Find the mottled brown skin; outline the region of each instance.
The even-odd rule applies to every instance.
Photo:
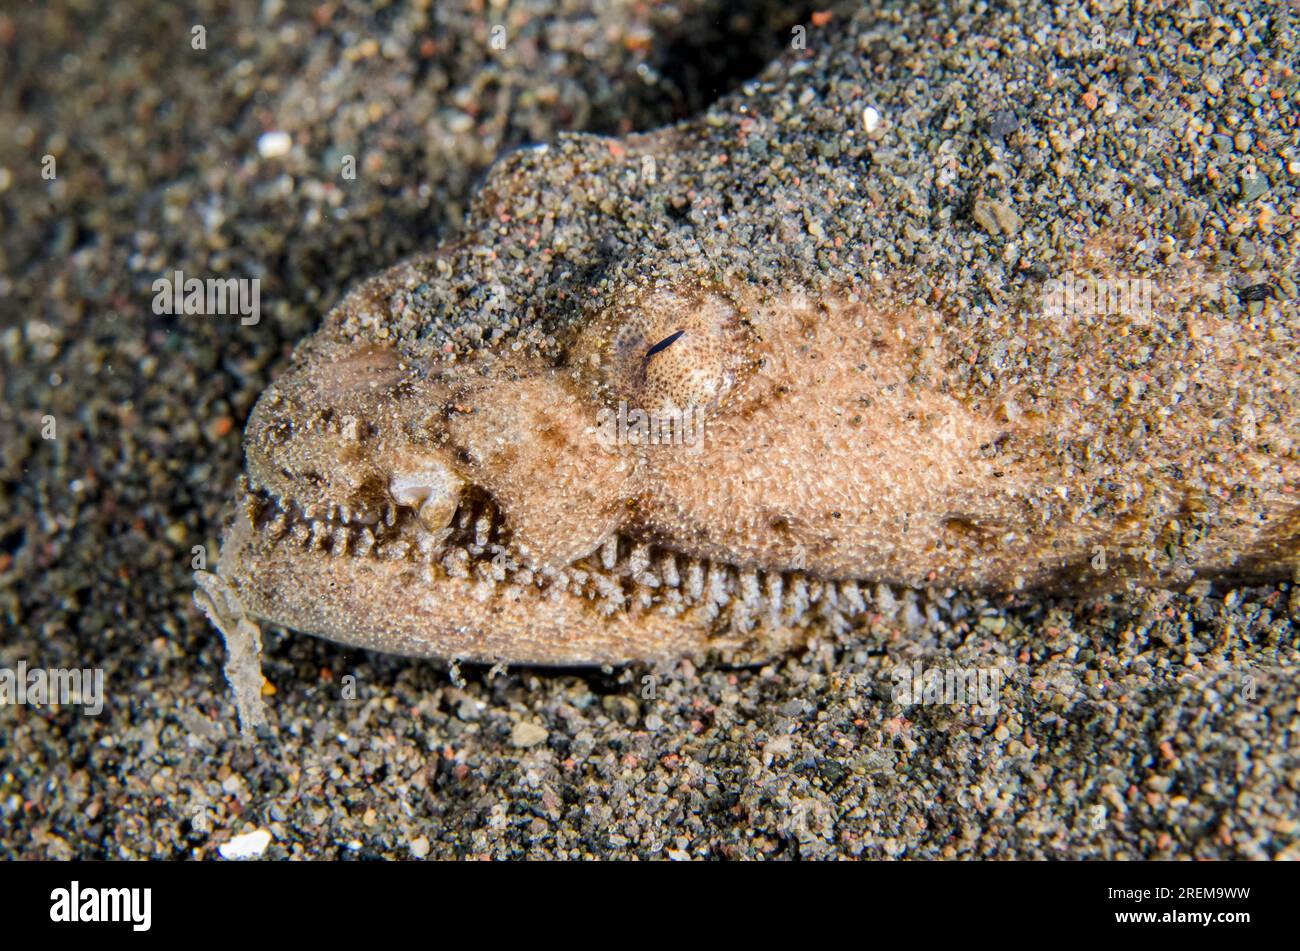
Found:
[[[247,481],[217,569],[251,616],[358,646],[417,656],[543,664],[616,663],[714,652],[735,660],[767,656],[892,605],[891,585],[1005,592],[1045,586],[1100,590],[1130,584],[1184,584],[1196,577],[1290,575],[1300,563],[1295,345],[1276,321],[1229,321],[1212,308],[1213,282],[1196,261],[1185,259],[1162,276],[1155,314],[1138,326],[1125,315],[1065,319],[1046,317],[1032,295],[1018,303],[1017,328],[1027,347],[1068,356],[1059,373],[976,383],[957,371],[972,349],[990,345],[983,328],[958,325],[938,306],[886,285],[848,287],[817,299],[695,284],[638,288],[569,329],[558,353],[488,347],[463,358],[415,359],[380,341],[355,342],[339,329],[356,309],[381,307],[407,272],[400,267],[352,293],[260,399],[246,430]],[[622,401],[648,410],[698,407],[707,418],[703,448],[600,444],[597,415]],[[1109,254],[1101,239],[1075,270],[1103,274]]]

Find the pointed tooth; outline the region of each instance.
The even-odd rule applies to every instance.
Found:
[[[622,586],[611,576],[600,573],[593,573],[591,579],[597,595],[605,604],[606,611],[610,613],[623,607],[625,597]]]
[[[464,548],[450,547],[441,562],[451,577],[464,579],[469,577],[468,565],[469,561],[469,554]]]
[[[807,611],[810,603],[807,581],[801,573],[795,573],[791,580],[788,602],[791,619],[796,621],[802,618]]]
[[[350,540],[350,532],[346,527],[341,525],[334,530],[332,537],[331,555],[335,557],[341,557],[347,553]]]
[[[680,584],[680,579],[676,556],[671,552],[664,552],[660,560],[660,573],[664,585],[670,588],[677,588]]]
[[[761,609],[761,597],[757,573],[751,570],[739,571],[736,588],[737,596],[732,605],[732,626],[743,633],[753,629],[756,617]]]
[[[356,549],[356,555],[364,557],[370,553],[374,545],[374,536],[369,528],[363,528],[359,534]]]
[[[768,573],[765,579],[764,593],[768,602],[768,611],[770,620],[773,627],[779,627],[783,597],[783,579],[780,573],[774,571]]]
[[[420,530],[417,535],[416,543],[417,548],[421,555],[428,555],[432,554],[437,546],[435,536],[427,531]]]
[[[753,570],[749,570],[741,573],[739,577],[740,585],[740,593],[745,602],[748,609],[755,612],[761,609],[763,598],[760,573]]]
[[[847,581],[840,584],[840,592],[841,600],[849,613],[856,614],[865,613],[867,606],[857,583],[853,581]]]
[[[328,530],[323,521],[315,521],[311,523],[310,548],[317,549],[323,546]]]
[[[601,563],[602,567],[607,571],[612,571],[617,563],[618,547],[618,536],[615,534],[608,537],[602,545],[600,553]]]
[[[689,598],[694,601],[700,600],[703,594],[705,577],[704,567],[698,559],[693,558],[688,561],[686,575],[686,591]]]
[[[650,564],[650,551],[649,546],[643,543],[635,543],[630,551],[628,562],[628,572],[634,577],[646,572]]]
[[[470,564],[471,570],[476,581],[494,587],[505,578],[505,573],[494,567],[490,560],[477,559]]]
[[[875,593],[875,602],[882,615],[888,619],[893,620],[897,615],[899,606],[891,588],[883,583],[877,585]]]
[[[720,606],[725,604],[728,600],[729,574],[727,568],[715,562],[710,562],[708,569],[707,587],[709,599],[714,603]]]

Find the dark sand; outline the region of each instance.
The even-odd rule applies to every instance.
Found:
[[[190,602],[192,546],[211,554],[242,460],[238,436],[251,405],[294,344],[354,282],[419,250],[488,225],[466,219],[473,187],[501,151],[571,130],[626,134],[691,114],[750,77],[789,35],[792,12],[765,8],[745,22],[714,23],[712,3],[680,3],[649,15],[634,4],[513,4],[506,50],[489,49],[491,17],[469,4],[426,3],[374,12],[346,5],[236,4],[236,14],[188,13],[150,3],[27,5],[0,15],[0,343],[5,401],[0,408],[0,666],[103,667],[109,696],[102,716],[38,706],[0,708],[0,855],[28,857],[212,857],[235,835],[266,829],[270,856],[1300,857],[1299,590],[1292,585],[1133,592],[1095,604],[1042,596],[1007,602],[955,597],[941,617],[885,617],[760,669],[637,668],[591,673],[441,668],[268,629],[264,659],[273,738],[257,746],[241,742],[222,672],[223,644]],[[1295,60],[1295,30],[1279,4],[1185,5],[1159,27],[1218,45],[1213,106],[1188,116],[1157,90],[1129,89],[1116,65],[1178,50],[1134,47],[1122,24],[1026,19],[1063,61],[1060,127],[1091,121],[1081,94],[1106,77],[1137,113],[1167,116],[1170,135],[1204,121],[1211,149],[1203,203],[1172,220],[1187,233],[1221,235],[1223,269],[1295,279],[1298,79],[1273,67]],[[1017,123],[987,86],[965,113],[904,97],[905,42],[876,103],[884,119],[876,161],[908,173],[858,209],[862,240],[884,216],[897,222],[897,238],[872,250],[932,274],[972,236],[913,206],[912,180],[967,196],[966,178],[1002,181],[1006,166],[1050,170],[1062,157],[998,154]],[[605,290],[633,272],[717,256],[671,234],[652,252],[631,239],[640,216],[621,205],[622,231],[567,208],[575,258],[603,256]],[[178,268],[188,275],[262,279],[262,321],[155,316],[152,281]],[[893,669],[919,660],[928,667],[998,667],[1006,676],[993,717],[964,704],[903,707],[890,701]],[[823,245],[853,203],[845,196],[806,208],[783,260],[748,260],[750,279],[815,281],[846,265]],[[445,325],[451,339],[529,286],[528,256],[503,232],[500,292],[466,278],[431,309],[472,302],[474,318]],[[817,54],[831,43],[810,27],[806,55],[818,103],[795,103],[779,125],[811,116],[823,142],[842,141],[845,93]],[[781,151],[804,138],[787,129],[735,156],[756,169],[776,160],[808,174],[772,173],[781,187],[827,175],[860,153]],[[711,169],[662,215],[691,221],[704,239],[728,176]],[[980,21],[980,44],[954,33],[952,57],[1027,56],[1020,27]],[[1110,209],[1103,180],[1071,197],[1072,216],[1052,239],[1063,253]],[[957,152],[961,175],[938,184],[919,134],[992,144]],[[1123,155],[1125,176],[1171,175],[1163,142],[1142,141]],[[761,195],[731,194],[734,220],[762,219]],[[599,140],[571,139],[557,148],[584,162],[609,149]],[[293,137],[287,155],[259,154],[259,137],[274,130]],[[1043,204],[1007,185],[1030,232]],[[997,302],[1004,275],[975,275],[986,301]],[[190,49],[192,24],[206,24],[206,51]],[[356,180],[339,178],[343,155],[357,156]],[[40,179],[45,154],[56,159],[56,180]],[[42,439],[44,416],[55,418],[57,439]]]

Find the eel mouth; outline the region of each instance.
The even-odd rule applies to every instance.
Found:
[[[220,573],[232,580],[251,613],[266,620],[356,646],[410,655],[488,662],[500,660],[551,665],[584,665],[673,658],[684,654],[713,655],[728,663],[754,663],[803,644],[815,629],[839,634],[872,614],[919,623],[925,609],[918,591],[852,580],[819,578],[804,571],[755,568],[686,555],[664,544],[624,532],[609,534],[592,552],[556,570],[532,568],[519,558],[501,508],[483,488],[469,485],[445,529],[430,532],[413,506],[388,504],[369,510],[319,506],[310,511],[265,491],[245,488],[241,510],[223,545]]]

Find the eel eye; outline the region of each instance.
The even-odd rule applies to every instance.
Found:
[[[653,356],[669,347],[687,332],[683,329],[674,332],[649,348],[645,355],[644,362],[648,362]]]

